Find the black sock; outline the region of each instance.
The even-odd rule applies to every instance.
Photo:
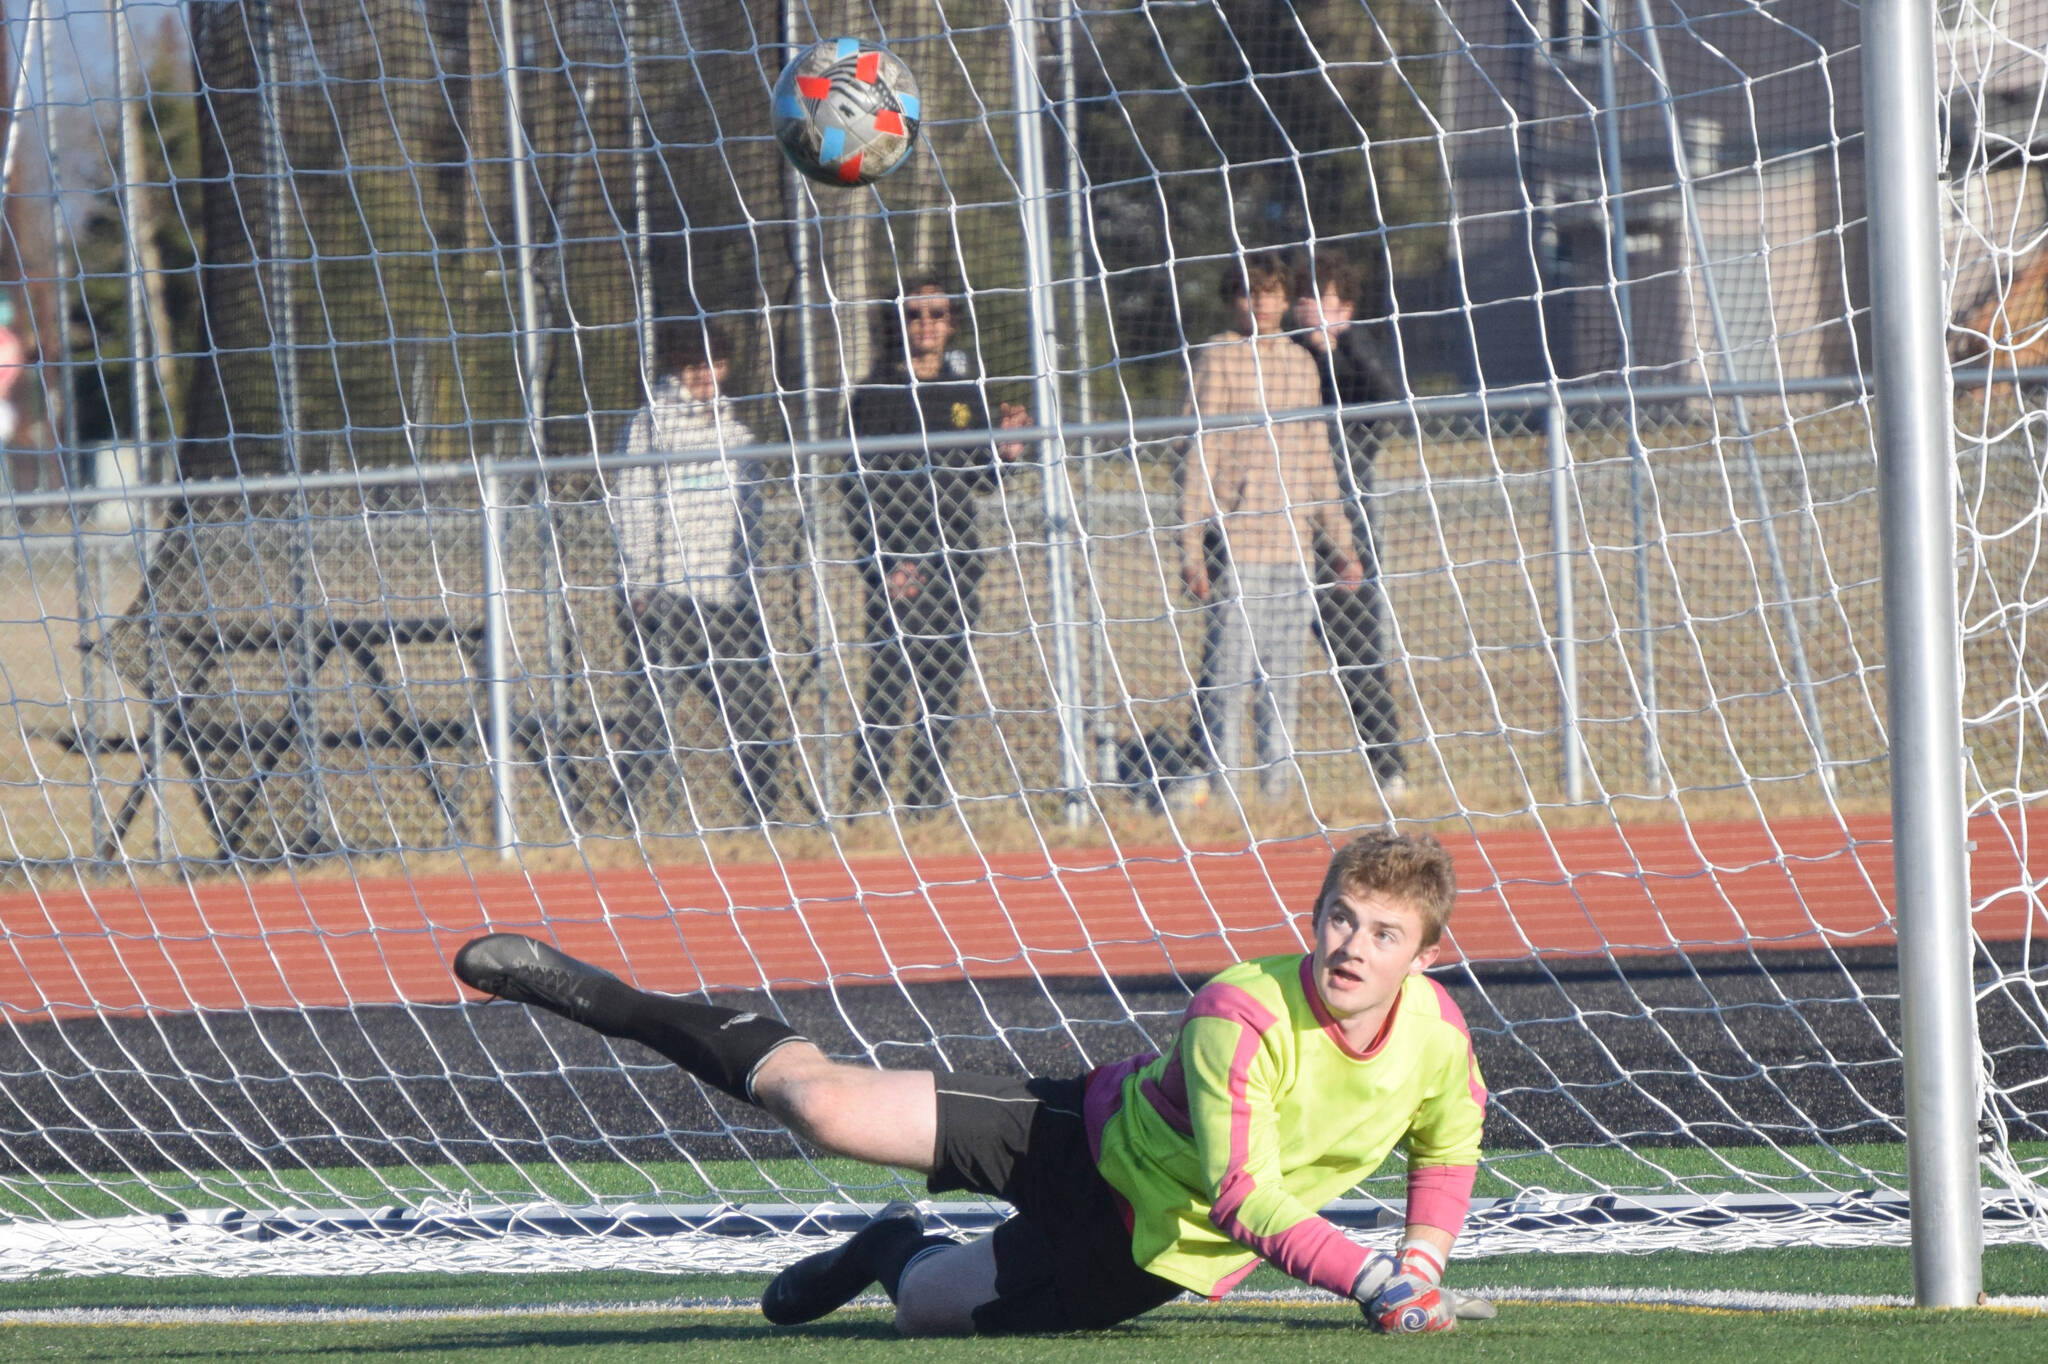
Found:
[[[933,1234],[914,1239],[907,1237],[882,1249],[873,1257],[877,1279],[892,1303],[897,1301],[901,1278],[909,1263],[926,1249],[943,1246],[958,1246],[961,1242],[952,1236]]]
[[[643,1043],[714,1088],[744,1102],[756,1103],[751,1088],[754,1072],[769,1055],[787,1043],[804,1040],[801,1035],[775,1018],[637,990],[621,982],[599,988],[588,1023],[600,1032]]]

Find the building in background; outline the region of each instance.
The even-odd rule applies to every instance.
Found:
[[[1602,33],[1599,6],[1563,0],[1445,0],[1444,104],[1461,249],[1430,277],[1402,281],[1400,302],[1439,348],[1460,357],[1463,380],[1494,385],[1617,375],[1622,370],[1624,309],[1638,383],[1798,378],[1855,373],[1869,365],[1860,319],[1868,313],[1859,10],[1830,0],[1783,0],[1765,7],[1727,7],[1690,0],[1659,7],[1654,35],[1627,0],[1609,0],[1619,41]],[[1999,345],[2026,345],[2048,326],[2048,300],[2000,302],[2041,253],[2037,241],[2048,212],[2033,162],[2048,149],[2037,98],[2048,75],[2048,4],[2041,0],[1941,0],[1936,76],[1948,131],[1947,168],[1968,195],[1950,198],[1947,232],[1957,322],[1997,318]],[[1618,220],[1626,223],[1625,287],[1618,287],[1611,243]],[[1619,150],[1621,209],[1607,191],[1607,158]],[[1613,101],[1603,97],[1603,63],[1612,60]],[[1516,126],[1503,127],[1502,103],[1514,109]],[[1683,27],[1669,23],[1673,7],[1689,15]],[[1954,352],[1983,354],[1959,336]],[[1653,68],[1660,56],[1670,89]]]
[[[1442,341],[1465,352],[1466,378],[1494,385],[1616,375],[1624,366],[1624,327],[1638,383],[1680,383],[1850,372],[1857,368],[1855,336],[1843,319],[1863,307],[1861,101],[1857,10],[1828,0],[1786,0],[1762,10],[1681,2],[1690,20],[1646,32],[1634,5],[1610,0],[1617,36],[1602,33],[1598,6],[1547,0],[1526,7],[1503,0],[1445,0],[1444,20],[1458,36],[1443,82],[1461,250],[1436,278],[1417,282],[1416,311],[1436,311]],[[1626,251],[1612,251],[1617,225],[1626,226]],[[1621,197],[1609,193],[1617,151]],[[1602,91],[1611,69],[1613,114]]]

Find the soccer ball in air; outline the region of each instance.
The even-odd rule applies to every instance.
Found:
[[[908,67],[889,51],[859,39],[844,37],[815,43],[788,64],[775,85],[773,109],[776,136],[787,158],[802,174],[824,183],[846,186],[870,183],[895,170],[907,157],[918,133],[921,105],[917,85]]]

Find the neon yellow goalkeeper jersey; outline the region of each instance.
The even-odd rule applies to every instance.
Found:
[[[1443,987],[1421,974],[1406,977],[1389,1023],[1368,1053],[1349,1047],[1315,991],[1307,955],[1240,962],[1199,990],[1186,1011],[1178,1040],[1168,1052],[1102,1068],[1088,1077],[1087,1116],[1101,1174],[1129,1204],[1134,1260],[1151,1273],[1205,1295],[1220,1296],[1264,1259],[1306,1283],[1347,1294],[1368,1255],[1318,1212],[1375,1170],[1397,1143],[1406,1140],[1410,1165],[1410,1219],[1456,1232],[1463,1222],[1478,1156],[1486,1094],[1462,1014]]]

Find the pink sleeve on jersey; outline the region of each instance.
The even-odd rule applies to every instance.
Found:
[[[1468,1214],[1477,1168],[1474,1163],[1411,1166],[1408,1178],[1408,1223],[1438,1228],[1456,1235],[1462,1228]],[[1488,1098],[1474,1057],[1469,1029],[1458,1004],[1439,981],[1431,980],[1441,1019],[1453,1026],[1465,1042],[1465,1098],[1482,1114]]]
[[[1467,1084],[1472,1102],[1482,1111],[1486,1106],[1488,1095],[1480,1076],[1472,1046],[1469,1029],[1461,1010],[1453,998],[1439,981],[1430,977],[1429,982],[1436,994],[1441,1017],[1456,1028],[1465,1039],[1467,1055]]]
[[[1406,1215],[1408,1223],[1439,1228],[1456,1236],[1461,1230],[1468,1212],[1477,1170],[1475,1165],[1459,1166],[1429,1166],[1411,1169],[1407,1179],[1408,1202]]]

